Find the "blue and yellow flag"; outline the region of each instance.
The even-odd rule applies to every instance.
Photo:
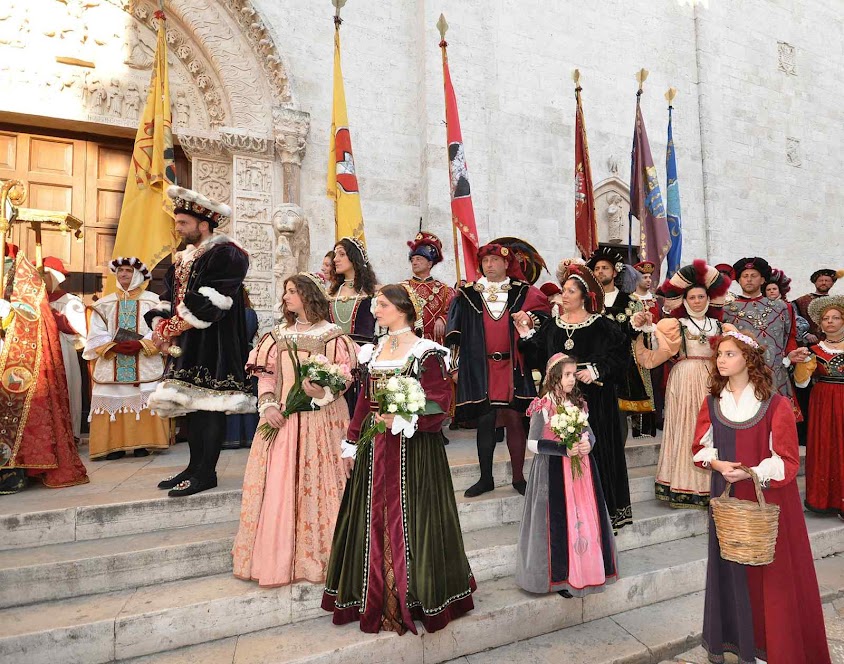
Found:
[[[669,115],[666,160],[666,177],[667,181],[666,202],[667,223],[671,238],[671,246],[667,255],[668,270],[667,278],[671,277],[680,267],[682,250],[682,231],[679,186],[677,175],[676,157],[673,140],[672,125],[672,116],[673,106],[668,105]]]
[[[161,260],[174,251],[178,243],[174,232],[173,203],[166,193],[169,186],[176,183],[172,131],[172,118],[168,74],[165,17],[161,10],[154,14],[158,21],[157,46],[149,93],[136,135],[112,257],[131,256],[140,258],[151,271]],[[115,291],[114,276],[108,279],[105,294]]]

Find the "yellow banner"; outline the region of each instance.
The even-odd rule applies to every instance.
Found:
[[[166,194],[167,187],[175,183],[174,155],[164,13],[156,12],[158,28],[156,53],[149,93],[137,133],[126,185],[112,258],[123,256],[139,257],[151,271],[160,261],[175,250],[178,240],[174,232],[172,200]],[[113,276],[108,279],[104,293],[114,292],[115,285]]]
[[[341,66],[339,29],[335,29],[334,78],[332,122],[329,146],[327,181],[327,195],[335,200],[335,219],[336,239],[343,237],[354,237],[366,244],[358,183],[353,156]]]

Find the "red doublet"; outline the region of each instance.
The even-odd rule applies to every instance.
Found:
[[[423,337],[434,341],[442,345],[444,341],[444,334],[436,336],[434,330],[436,322],[440,319],[445,325],[449,306],[454,295],[454,290],[446,284],[431,277],[423,280],[413,277],[405,282],[416,294],[424,304],[423,311]]]
[[[488,375],[488,394],[490,402],[494,405],[509,405],[513,398],[513,365],[512,365],[510,332],[511,320],[506,309],[498,320],[494,319],[485,308],[483,315],[483,319],[486,347]],[[500,355],[499,359],[495,359]]]

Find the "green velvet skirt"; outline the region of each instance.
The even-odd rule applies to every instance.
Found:
[[[323,609],[333,613],[334,624],[344,624],[358,619],[364,632],[378,632],[382,627],[383,617],[389,613],[400,623],[399,631],[406,629],[416,633],[414,620],[419,620],[428,632],[436,631],[474,607],[471,594],[476,586],[465,552],[443,434],[418,432],[410,439],[381,433],[370,443],[359,446],[354,470],[345,490],[336,524],[322,604]]]

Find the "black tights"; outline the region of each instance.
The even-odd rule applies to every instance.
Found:
[[[194,476],[203,481],[209,480],[213,477],[226,432],[226,413],[211,411],[197,411],[186,415],[188,427],[188,441],[190,452],[190,461],[188,466],[189,476]]]
[[[523,469],[526,445],[526,435],[524,423],[524,416],[516,411],[504,408],[495,408],[480,417],[477,423],[477,446],[482,482],[493,482],[492,472],[494,451],[496,443],[496,422],[500,417],[507,432],[506,438],[511,460],[513,483],[524,481]]]

